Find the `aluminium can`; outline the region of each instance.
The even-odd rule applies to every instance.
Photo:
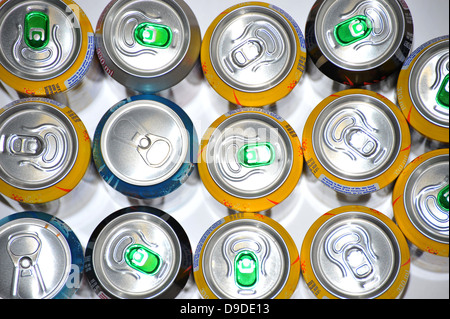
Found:
[[[0,2],[0,79],[20,93],[30,96],[52,96],[76,87],[81,83],[90,67],[94,53],[94,33],[91,25],[85,13],[74,1],[66,0],[34,1],[5,0]]]
[[[429,270],[448,273],[449,269],[449,149],[439,149],[420,155],[409,164],[400,175],[394,187],[392,199],[394,212],[394,219],[410,244],[412,263]]]
[[[96,50],[99,60],[107,74],[121,84],[130,89],[143,93],[155,93],[170,88],[182,80],[190,73],[198,59],[201,43],[201,35],[198,23],[194,14],[188,5],[183,0],[147,0],[143,1],[121,0],[112,0],[103,11],[98,22],[95,36]]]
[[[270,209],[287,198],[299,181],[303,165],[303,159],[300,141],[294,130],[285,120],[275,113],[259,108],[244,108],[231,111],[216,119],[207,130],[202,138],[198,162],[198,169],[202,182],[211,195],[219,202],[230,209],[243,212],[259,212]]]
[[[449,35],[435,38],[423,44],[412,53],[405,62],[399,74],[397,85],[397,99],[404,115],[412,127],[414,129],[424,136],[430,139],[449,144]]]
[[[334,299],[370,299],[374,298],[393,299],[400,297],[408,281],[410,265],[410,255],[407,242],[402,233],[395,223],[381,212],[362,206],[344,206],[332,210],[319,217],[312,225],[306,233],[300,252],[303,278],[312,295],[319,299],[325,298]]]
[[[21,203],[30,204],[40,204],[54,201],[64,196],[73,190],[83,178],[88,168],[91,158],[91,145],[89,135],[82,121],[73,110],[55,101],[45,98],[32,97],[14,101],[0,109],[0,192],[7,197]]]
[[[173,298],[183,289],[192,271],[192,253],[189,240],[183,228],[173,217],[158,209],[146,206],[134,206],[121,209],[108,216],[95,228],[88,242],[85,257],[85,272],[90,285],[97,295],[102,299]]]
[[[300,267],[298,251],[294,241],[284,227],[274,220],[266,216],[256,213],[237,213],[226,217],[214,223],[203,235],[197,247],[194,257],[194,277],[201,296],[205,299],[265,299],[274,298],[287,299],[291,297],[297,286],[300,275]]]
[[[8,216],[0,220],[0,281],[0,299],[67,299],[72,297],[80,287],[83,274],[84,260],[83,249],[80,242],[75,234],[68,225],[61,220],[51,215],[40,212],[30,211],[25,211]]]
[[[411,14],[405,1],[401,0],[386,0],[378,1],[356,0],[317,0],[311,9],[308,16],[305,29],[306,44],[308,53],[316,67],[325,75],[335,81],[352,86],[361,86],[379,82],[400,69],[410,51],[413,37],[413,22]]]
[[[307,119],[303,133],[303,150],[306,163],[315,177],[336,191],[344,194],[361,195],[372,193],[392,183],[404,168],[407,162],[411,145],[409,126],[399,108],[389,100],[381,95],[367,90],[357,89],[351,89],[338,92],[327,97],[316,106]]]
[[[306,48],[303,35],[299,27],[292,17],[282,9],[274,5],[260,2],[246,2],[228,8],[215,18],[208,28],[203,39],[201,51],[201,59],[202,67],[205,77],[216,92],[230,102],[242,106],[259,107],[272,104],[289,94],[299,81],[304,71],[306,60]]]
[[[107,184],[117,191],[127,196],[140,199],[148,199],[160,197],[167,195],[182,185],[190,175],[194,168],[194,161],[197,154],[197,136],[192,121],[183,109],[169,100],[155,95],[137,95],[120,101],[107,111],[97,125],[93,141],[93,156],[95,165],[98,171]]]

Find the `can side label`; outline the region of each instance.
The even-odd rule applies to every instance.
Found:
[[[220,219],[212,225],[210,227],[203,235],[200,240],[195,252],[193,260],[193,266],[194,272],[199,270],[199,267],[200,255],[206,240],[209,235],[220,225],[226,221],[224,219]]]
[[[408,68],[411,63],[419,53],[421,53],[423,49],[434,43],[444,40],[448,40],[449,39],[448,35],[444,36],[443,36],[432,39],[426,42],[417,48],[405,61],[403,65],[402,69],[408,69]]]
[[[286,121],[282,118],[282,117],[275,113],[270,111],[259,108],[247,107],[243,108],[241,108],[233,110],[230,111],[225,114],[226,117],[228,117],[238,113],[245,112],[255,112],[264,113],[273,117],[279,121],[282,122]]]
[[[319,178],[319,180],[334,190],[343,193],[353,195],[362,195],[371,193],[379,190],[380,188],[378,183],[377,183],[370,185],[358,187],[352,187],[343,185],[335,182],[329,179],[329,178],[322,174]]]
[[[91,64],[95,50],[94,35],[93,33],[88,33],[88,43],[86,55],[84,60],[80,67],[74,75],[64,82],[65,86],[69,89],[73,87],[79,83],[83,78],[87,72]]]

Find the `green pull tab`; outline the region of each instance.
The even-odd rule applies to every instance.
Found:
[[[152,275],[157,273],[161,265],[162,261],[159,255],[148,248],[144,246],[139,244],[135,244],[130,246],[125,253],[125,260],[128,265],[132,268],[137,270],[145,274]]]
[[[439,105],[445,108],[449,109],[449,74],[447,74],[441,84],[437,94],[436,96],[436,100]]]
[[[337,42],[342,46],[346,46],[359,41],[367,37],[371,33],[372,29],[372,25],[370,21],[366,16],[362,15],[358,15],[342,22],[338,24],[334,27],[334,35]]]
[[[49,41],[49,33],[50,29],[49,24],[49,17],[45,14],[41,12],[36,11],[28,13],[25,17],[24,24],[24,35],[25,43],[32,49],[36,50],[40,50],[46,47]]]
[[[258,260],[256,256],[253,252],[249,251],[243,251],[236,256],[235,261],[235,281],[238,287],[245,289],[251,288],[257,283],[258,277]]]
[[[275,158],[275,151],[273,146],[268,142],[264,142],[260,143],[256,143],[246,144],[239,149],[237,156],[239,163],[243,166],[249,168],[264,166],[272,164]]]
[[[171,29],[167,26],[146,22],[145,22],[138,25],[135,30],[135,38],[137,42],[141,45],[149,47],[159,48],[163,49],[168,47],[172,40],[172,33]]]
[[[439,205],[443,210],[448,211],[449,211],[449,185],[447,185],[438,193],[438,197],[437,200]]]

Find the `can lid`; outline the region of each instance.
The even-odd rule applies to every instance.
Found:
[[[43,1],[9,1],[3,4],[0,9],[0,64],[12,74],[26,80],[42,81],[54,78],[68,70],[77,59],[82,45],[82,35],[77,16],[68,7],[63,1]]]
[[[101,133],[100,144],[102,155],[106,164],[113,174],[126,183],[139,186],[149,186],[159,184],[174,175],[184,162],[186,158],[189,146],[189,136],[183,121],[175,111],[167,105],[156,100],[138,99],[128,101],[110,113]]]
[[[0,115],[0,178],[9,185],[22,190],[39,190],[48,188],[63,179],[71,170],[77,158],[78,152],[78,141],[77,132],[69,118],[56,107],[43,100],[30,99],[17,101],[4,108]]]
[[[402,146],[403,132],[397,116],[385,102],[372,95],[365,94],[360,90],[352,94],[344,95],[335,99],[322,107],[314,123],[312,131],[312,143],[314,151],[321,165],[329,172],[341,179],[351,181],[363,181],[372,179],[384,173],[397,158]]]
[[[167,73],[176,67],[183,59],[189,50],[191,33],[189,20],[181,7],[174,1],[149,0],[145,1],[118,1],[110,7],[104,19],[103,26],[103,38],[105,49],[111,59],[120,69],[133,76],[150,78],[159,76]]]
[[[2,270],[0,274],[0,298],[10,299],[15,298],[31,298],[35,299],[56,297],[64,287],[71,271],[72,264],[71,249],[65,236],[61,236],[61,230],[45,220],[28,216],[22,218],[14,219],[0,225],[0,266]]]
[[[229,86],[243,92],[261,92],[273,88],[286,78],[296,62],[297,43],[296,35],[286,19],[277,12],[268,7],[256,5],[249,5],[242,7],[238,6],[222,18],[213,31],[209,45],[211,63],[218,76]]]
[[[209,139],[206,151],[206,161],[209,173],[217,185],[227,193],[240,198],[261,198],[273,192],[281,186],[287,178],[291,170],[293,159],[293,147],[287,133],[280,124],[272,118],[260,112],[243,112],[226,119],[216,128]]]
[[[345,1],[322,1],[316,16],[314,30],[319,48],[324,56],[334,64],[346,70],[361,71],[373,69],[383,64],[392,57],[402,42],[405,28],[405,17],[399,1]]]
[[[136,208],[127,209],[127,213],[117,214],[98,225],[99,229],[94,232],[98,235],[91,237],[89,246],[93,247],[92,254],[92,263],[96,278],[104,291],[107,295],[117,298],[155,298],[170,290],[172,285],[176,286],[183,257],[182,245],[187,243],[181,243],[174,229],[165,221],[166,217],[146,212],[149,208],[142,209]]]
[[[404,280],[408,273],[406,266],[409,270],[409,251],[406,241],[397,226],[388,218],[380,213],[361,206],[347,206],[328,212],[316,221],[306,235],[301,254],[305,279],[310,289],[314,282],[321,287],[318,293],[320,298],[327,296],[331,298],[396,298],[402,292],[398,287],[398,280]]]
[[[422,51],[413,66],[409,78],[409,87],[411,98],[415,107],[422,117],[437,126],[449,128],[449,42],[448,39],[445,41],[440,41]]]
[[[421,250],[442,256],[448,257],[449,251],[449,152],[447,148],[426,153],[418,157],[408,165],[399,177],[394,188],[393,195],[393,200],[394,214],[396,221],[408,240]]]

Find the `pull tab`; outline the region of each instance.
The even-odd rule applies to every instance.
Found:
[[[243,289],[248,289],[253,287],[257,283],[258,277],[258,260],[255,254],[251,251],[245,250],[238,254],[235,259],[235,281],[237,286]]]
[[[146,164],[150,167],[156,168],[161,166],[165,164],[170,155],[172,151],[172,147],[170,141],[163,137],[155,135],[149,133],[145,135],[138,134],[137,132],[133,138],[133,142],[137,145],[137,150],[140,155]]]
[[[336,40],[339,44],[343,46],[347,46],[354,43],[359,41],[367,37],[371,33],[373,28],[369,18],[363,15],[357,15],[338,24],[334,27],[334,36]]]
[[[168,26],[146,22],[145,22],[138,25],[135,29],[134,33],[135,39],[140,45],[148,47],[157,48],[163,49],[168,47],[172,40],[172,31]]]
[[[45,14],[38,11],[28,13],[25,17],[24,24],[24,36],[25,42],[31,49],[36,50],[40,50],[46,47],[49,41],[49,33],[50,29],[49,24],[49,17]]]
[[[444,210],[448,212],[449,210],[449,184],[448,184],[445,186],[439,192],[437,198],[438,205]]]
[[[271,143],[267,142],[257,143],[246,144],[239,149],[237,154],[238,162],[243,166],[248,168],[252,168],[256,167],[265,166],[272,164],[275,158],[275,152],[274,148]]]
[[[436,100],[439,105],[447,109],[449,109],[449,74],[447,74],[441,84],[436,96]]]
[[[9,149],[10,153],[14,155],[31,156],[35,156],[41,154],[44,148],[43,141],[38,137],[34,136],[14,135],[9,140]]]
[[[134,244],[129,247],[126,251],[124,256],[126,262],[130,267],[143,273],[149,275],[154,275],[158,272],[160,268],[162,263],[162,259],[159,255],[143,245],[138,244]]]
[[[246,42],[233,51],[231,54],[233,61],[236,65],[240,67],[244,67],[251,63],[261,56],[263,52],[263,48],[258,41],[251,40]]]

